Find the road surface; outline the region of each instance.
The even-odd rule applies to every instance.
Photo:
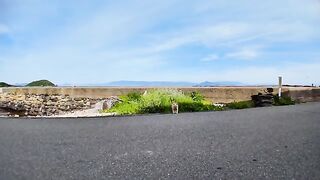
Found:
[[[0,118],[0,179],[6,180],[15,179],[108,179],[320,179],[320,103],[308,103],[294,106],[261,108],[220,112],[188,113],[176,115],[155,115],[124,117],[117,117],[82,119],[16,119]]]

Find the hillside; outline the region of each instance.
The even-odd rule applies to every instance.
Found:
[[[13,86],[4,82],[0,82],[0,87],[11,87]]]
[[[245,85],[239,82],[227,81],[211,82],[206,81],[204,82],[203,82],[199,84],[198,84],[194,87],[209,87],[224,86],[241,86]]]
[[[34,87],[41,86],[43,87],[48,86],[52,86],[50,87],[57,86],[51,82],[47,80],[40,80],[38,81],[34,81],[26,85],[26,87]]]

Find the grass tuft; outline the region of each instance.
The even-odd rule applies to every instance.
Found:
[[[254,105],[252,101],[250,100],[248,101],[233,102],[228,104],[227,103],[227,108],[232,109],[243,109],[250,108],[254,107]]]
[[[290,105],[294,105],[295,103],[294,99],[293,101],[291,97],[284,96],[280,97],[277,95],[275,96],[274,97],[274,101],[273,105],[278,106]]]

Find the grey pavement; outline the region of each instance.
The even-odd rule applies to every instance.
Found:
[[[69,119],[20,119],[0,118],[0,180],[23,179],[126,179],[320,179],[320,103],[308,103],[294,106],[259,108],[219,112],[187,113],[176,115],[155,115],[124,117],[91,118]]]

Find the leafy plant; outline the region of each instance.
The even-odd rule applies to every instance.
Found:
[[[139,101],[141,98],[142,94],[139,92],[132,92],[128,94],[124,96],[123,95],[123,99],[125,99],[127,101]]]
[[[122,102],[117,104],[112,108],[111,109],[106,111],[107,112],[112,112],[117,113],[121,115],[127,115],[136,114],[140,114],[140,104],[139,106],[138,102],[130,101],[132,102]]]
[[[190,96],[191,96],[191,98],[195,101],[199,101],[200,102],[204,100],[204,96],[198,92],[192,92]]]

